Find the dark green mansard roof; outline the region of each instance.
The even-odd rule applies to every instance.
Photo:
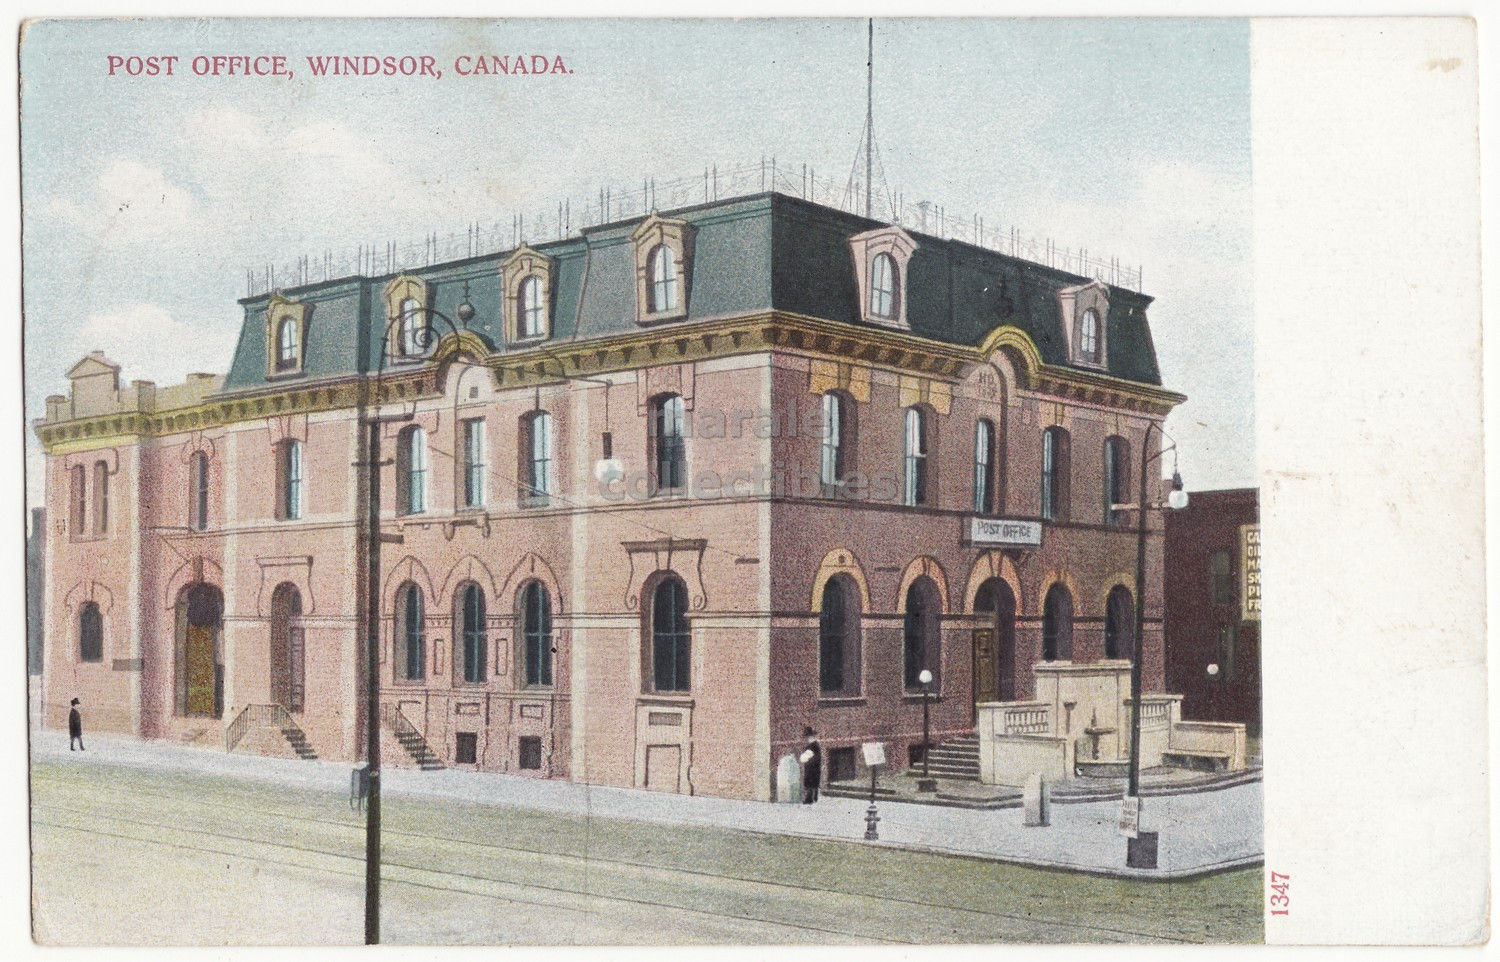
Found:
[[[693,224],[695,233],[687,318],[664,325],[671,328],[705,318],[774,309],[858,325],[863,324],[849,238],[885,224],[774,192],[663,213]],[[941,342],[977,346],[993,328],[1008,323],[1028,332],[1046,363],[1066,367],[1069,358],[1056,291],[1089,282],[1087,278],[965,243],[908,231],[918,244],[903,278],[911,333]],[[554,259],[552,343],[636,332],[635,249],[631,236],[640,219],[585,228],[580,236],[532,246]],[[377,366],[386,324],[383,289],[397,274],[352,277],[285,290],[284,297],[313,304],[306,333],[301,380],[349,375]],[[454,318],[466,287],[476,313],[469,325],[499,351],[507,350],[501,323],[500,266],[510,251],[409,270],[433,286],[435,309]],[[1159,386],[1160,375],[1146,315],[1149,296],[1110,286],[1107,331],[1109,374],[1132,381]],[[234,392],[267,386],[265,319],[270,297],[244,298],[245,321],[224,390]]]

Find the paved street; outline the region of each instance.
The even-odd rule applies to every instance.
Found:
[[[715,943],[1257,941],[1261,938],[1260,870],[1255,867],[1173,882],[1111,879],[840,840],[740,831],[695,819],[678,825],[409,791],[393,784],[386,800],[384,936],[392,943],[589,944]],[[37,937],[45,943],[358,943],[362,938],[363,825],[330,767],[292,762],[285,781],[268,780],[262,760],[225,759],[246,771],[200,771],[111,760],[103,742],[85,756],[39,750],[33,768],[34,907]],[[413,772],[392,780],[406,786],[422,776]]]

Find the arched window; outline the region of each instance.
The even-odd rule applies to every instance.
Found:
[[[691,637],[687,616],[688,596],[686,587],[682,580],[674,575],[667,575],[659,581],[652,592],[650,617],[651,659],[651,675],[653,690],[660,692],[682,692],[690,690],[690,671]]]
[[[1234,600],[1234,588],[1232,576],[1231,553],[1226,549],[1214,551],[1210,558],[1211,598],[1213,604],[1231,604]]]
[[[423,329],[425,325],[425,318],[419,301],[415,298],[408,298],[401,301],[400,310],[399,341],[397,346],[400,356],[413,357],[421,355],[424,349],[425,333]]]
[[[302,516],[303,459],[302,443],[294,438],[279,442],[276,459],[277,475],[277,517],[294,521]]]
[[[1125,521],[1125,511],[1115,510],[1114,505],[1130,503],[1129,488],[1129,469],[1128,446],[1123,438],[1113,436],[1105,440],[1103,452],[1104,465],[1103,486],[1105,524],[1120,525]]]
[[[684,425],[684,406],[682,397],[673,393],[655,397],[651,403],[651,462],[653,469],[653,491],[672,491],[682,488],[686,482],[686,467]]]
[[[82,537],[85,533],[87,499],[86,482],[87,475],[85,467],[80,464],[75,464],[69,469],[70,483],[69,501],[70,509],[70,530],[73,536]]]
[[[1109,593],[1106,605],[1105,638],[1105,657],[1111,659],[1134,658],[1134,603],[1130,590],[1122,585],[1116,585]]]
[[[909,691],[921,691],[920,673],[925,669],[932,673],[934,691],[940,680],[940,619],[942,604],[938,587],[930,577],[924,575],[916,578],[907,590],[903,626],[904,652],[904,687]]]
[[[103,658],[102,617],[98,604],[87,602],[80,609],[78,617],[78,648],[80,662],[101,662]]]
[[[554,491],[553,483],[552,430],[550,413],[543,411],[534,411],[521,418],[521,448],[524,457],[523,474],[525,481],[523,497],[533,504],[545,504]]]
[[[478,585],[471,582],[461,587],[456,598],[458,609],[455,620],[459,627],[458,637],[459,649],[455,658],[463,683],[478,684],[485,682],[487,675],[486,607],[484,593]]]
[[[976,423],[974,455],[973,492],[973,511],[978,514],[989,514],[994,512],[994,503],[995,432],[993,423],[987,419],[980,418]]]
[[[651,313],[659,313],[676,309],[678,304],[678,271],[672,249],[663,243],[653,248],[648,257],[650,308]]]
[[[870,295],[870,314],[876,317],[891,319],[896,317],[899,278],[895,260],[890,254],[881,252],[875,255],[871,264]]]
[[[271,700],[295,713],[303,712],[305,705],[305,633],[300,621],[302,606],[300,593],[294,584],[284,581],[273,591],[271,603],[271,636],[270,640]]]
[[[849,575],[839,574],[828,579],[823,588],[819,616],[819,681],[821,694],[837,696],[856,696],[861,690],[861,603],[858,587]]]
[[[928,501],[928,454],[929,450],[928,419],[923,409],[914,406],[904,409],[904,487],[903,492],[904,504],[908,506],[925,505]]]
[[[520,624],[523,647],[522,655],[525,686],[551,686],[553,682],[553,663],[552,612],[549,592],[539,581],[530,581],[522,588],[520,602]]]
[[[1093,362],[1098,362],[1100,342],[1099,331],[1099,320],[1097,312],[1090,307],[1084,311],[1080,324],[1080,339],[1079,346],[1081,358]]]
[[[396,653],[396,668],[398,680],[409,681],[422,681],[425,677],[425,624],[423,598],[420,590],[415,583],[407,582],[398,589],[396,599],[397,605],[395,627]]]
[[[297,364],[297,352],[296,337],[297,325],[295,320],[288,318],[282,320],[277,327],[277,352],[275,368],[279,371],[295,368]]]
[[[1073,615],[1073,602],[1070,591],[1061,583],[1056,583],[1049,589],[1044,602],[1042,657],[1044,661],[1071,660],[1072,654],[1071,650]]]
[[[833,498],[846,494],[841,485],[846,477],[851,460],[855,408],[848,397],[839,391],[829,391],[822,395],[822,435],[820,474],[823,496]]]
[[[209,460],[206,453],[200,451],[193,454],[191,460],[191,475],[190,504],[191,526],[197,530],[205,530],[208,526],[209,500]]]
[[[518,340],[543,336],[544,332],[545,306],[543,302],[541,278],[535,274],[522,279],[517,295],[516,310]]]
[[[93,472],[94,497],[93,512],[93,533],[97,536],[104,536],[109,529],[110,493],[108,464],[103,459],[95,462]]]
[[[1068,433],[1064,428],[1054,426],[1047,429],[1043,436],[1042,479],[1042,494],[1041,499],[1042,517],[1047,520],[1064,521],[1068,519],[1070,496],[1070,446]]]
[[[398,511],[403,514],[423,513],[427,508],[426,496],[428,469],[427,445],[425,431],[419,426],[412,425],[403,429],[398,436],[397,459]]]

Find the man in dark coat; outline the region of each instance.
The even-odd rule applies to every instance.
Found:
[[[818,799],[822,773],[822,751],[814,730],[810,726],[804,728],[803,736],[808,739],[806,747],[800,758],[802,765],[804,804],[814,804]]]
[[[80,700],[76,697],[72,699],[69,717],[70,750],[84,750],[82,738],[82,723],[79,708]],[[75,742],[78,747],[74,748]]]

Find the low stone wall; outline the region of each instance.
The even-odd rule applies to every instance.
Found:
[[[1036,774],[1051,782],[1073,777],[1074,753],[1069,739],[1056,735],[997,735],[990,743],[991,777],[987,784],[1022,785],[1028,776]]]
[[[1175,752],[1210,754],[1227,756],[1227,770],[1234,771],[1245,769],[1247,761],[1246,729],[1243,723],[1199,721],[1178,721],[1172,725],[1167,751]]]

